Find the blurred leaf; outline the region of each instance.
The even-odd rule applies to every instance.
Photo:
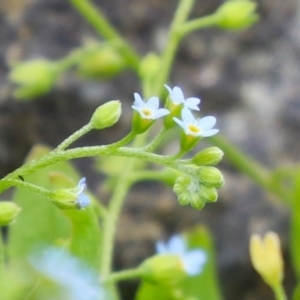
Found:
[[[293,262],[294,269],[297,277],[299,280],[300,276],[300,258],[299,254],[300,244],[300,201],[299,203],[300,197],[300,171],[299,171],[295,174],[294,181],[294,185],[292,190],[293,192],[292,196],[291,219],[291,250]]]
[[[92,204],[85,210],[68,210],[63,211],[52,205],[49,199],[42,197],[29,191],[17,188],[12,199],[23,209],[15,223],[10,227],[8,251],[11,259],[23,258],[27,258],[31,251],[38,247],[45,246],[58,246],[62,244],[68,245],[71,251],[75,256],[80,257],[90,265],[97,269],[99,268],[100,232],[96,214]],[[58,172],[63,174],[78,183],[79,177],[77,173],[70,163],[66,162],[60,162],[33,173],[25,178],[26,181],[47,188],[53,188],[52,182],[49,175]],[[50,151],[47,147],[41,146],[35,146],[29,155],[27,161],[38,158]]]
[[[299,300],[300,298],[300,283],[298,283],[294,291],[293,295],[292,300]]]
[[[177,285],[176,286],[154,285],[144,282],[143,281],[136,295],[136,300],[187,300],[191,299],[220,300],[222,299],[220,292],[215,269],[214,250],[212,240],[209,232],[205,227],[199,226],[188,232],[186,234],[187,241],[190,248],[200,248],[206,251],[207,256],[207,260],[202,273],[194,277],[188,277]]]

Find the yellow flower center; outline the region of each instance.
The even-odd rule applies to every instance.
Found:
[[[145,115],[143,116],[150,117],[152,114],[152,110],[148,109],[149,108],[145,108],[140,111]]]
[[[201,132],[201,129],[198,127],[194,125],[188,125],[188,128],[191,133],[193,133],[197,134]]]

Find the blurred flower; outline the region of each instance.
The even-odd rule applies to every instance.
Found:
[[[17,99],[28,99],[43,95],[47,93],[51,89],[60,73],[60,70],[58,64],[44,59],[37,59],[20,63],[14,66],[11,71],[9,75],[10,80],[18,86],[14,94]]]
[[[250,256],[253,266],[257,272],[261,275],[265,282],[272,287],[276,287],[280,286],[283,278],[283,260],[281,251],[280,242],[278,234],[273,232],[269,232],[262,238],[256,234],[252,234],[250,240]]]
[[[66,251],[62,249],[51,247],[49,247],[37,254],[30,257],[29,260],[32,266],[38,271],[58,284],[61,289],[63,299],[68,300],[102,300],[106,299],[104,290],[99,283],[99,276],[85,265],[78,259]]]
[[[132,106],[132,108],[138,112],[144,120],[145,119],[154,120],[162,117],[168,114],[169,114],[169,110],[162,108],[159,109],[159,99],[156,97],[152,97],[146,102],[143,101],[141,97],[138,93],[134,93],[134,96],[135,100]]]
[[[77,193],[77,204],[80,210],[86,207],[90,204],[90,200],[88,196],[84,191],[86,188],[87,187],[86,182],[86,178],[84,177],[78,182],[77,189],[78,189],[76,195]]]
[[[189,109],[196,110],[200,110],[198,106],[199,102],[200,104],[200,99],[193,97],[187,98],[185,99],[182,91],[179,87],[175,86],[172,90],[168,85],[165,85],[165,86],[169,92],[169,97],[174,105],[178,105],[183,104],[184,107]]]
[[[187,274],[191,276],[195,276],[201,273],[204,265],[207,259],[206,253],[200,249],[195,249],[189,250],[184,239],[179,235],[175,235],[170,238],[169,242],[165,243],[161,241],[156,242],[156,249],[158,254],[169,254],[178,255],[181,259],[184,269]]]
[[[181,120],[177,118],[173,118],[176,123],[181,126],[186,134],[186,135],[190,135],[196,137],[209,137],[214,135],[220,131],[217,129],[212,129],[212,128],[216,123],[216,118],[212,116],[209,116],[196,120],[192,114],[187,108],[183,108],[181,113],[182,119],[183,120]]]

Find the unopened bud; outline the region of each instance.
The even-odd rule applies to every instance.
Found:
[[[13,202],[7,201],[1,201],[0,204],[0,226],[4,226],[8,225],[14,221],[21,210],[21,208]]]
[[[24,99],[33,98],[44,94],[48,92],[52,87],[60,72],[58,65],[52,62],[42,59],[37,59],[18,64],[11,70],[9,77],[12,82],[18,85],[18,86],[14,94],[17,99]]]
[[[228,0],[216,11],[215,15],[217,19],[217,25],[224,29],[234,30],[245,29],[253,24],[258,21],[258,16],[255,12],[257,5],[256,3],[250,0]]]
[[[98,129],[98,130],[110,127],[115,124],[118,120],[121,114],[121,105],[120,101],[116,100],[112,100],[104,104],[97,108],[92,117],[90,121],[90,123],[94,129]]]
[[[218,164],[221,161],[224,154],[222,150],[217,147],[210,147],[203,150],[198,153],[193,157],[192,162],[200,166],[210,166]]]
[[[187,276],[187,274],[184,268],[183,261],[179,255],[167,254],[163,254],[159,255],[156,255],[147,259],[141,264],[139,268],[141,272],[141,278],[154,284],[161,284],[170,285],[175,284],[179,282]]]
[[[216,188],[219,188],[224,185],[224,179],[222,174],[217,168],[213,167],[199,167],[197,170],[197,174],[199,177],[200,182],[204,184],[205,185],[212,186]]]

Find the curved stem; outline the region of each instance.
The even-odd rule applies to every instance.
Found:
[[[54,149],[54,151],[64,150],[65,149],[69,146],[74,142],[87,133],[93,129],[90,123],[84,126],[70,136]]]
[[[90,1],[86,0],[69,0],[73,5],[84,17],[94,28],[96,31],[106,39],[110,41],[118,42],[120,51],[134,70],[138,72],[139,64],[139,57],[127,42],[121,38],[121,37],[118,33],[113,27],[106,19],[104,15],[98,7],[96,8]]]
[[[145,146],[146,147],[141,148],[141,150],[147,152],[151,152],[156,149],[159,144],[163,139],[163,138],[168,130],[164,126],[157,135],[152,142]]]
[[[188,34],[192,32],[206,27],[210,27],[215,25],[217,20],[217,18],[215,14],[210,15],[206,16],[193,20],[192,20],[184,24],[179,30],[180,35],[183,37]]]
[[[134,269],[131,269],[125,270],[118,272],[113,273],[106,277],[103,281],[104,283],[108,283],[121,281],[131,279],[138,278],[140,277],[142,272],[140,272],[142,271],[138,268]]]
[[[278,285],[280,286],[272,287],[272,289],[275,295],[275,299],[278,300],[287,300],[287,297],[284,290],[282,285]]]

